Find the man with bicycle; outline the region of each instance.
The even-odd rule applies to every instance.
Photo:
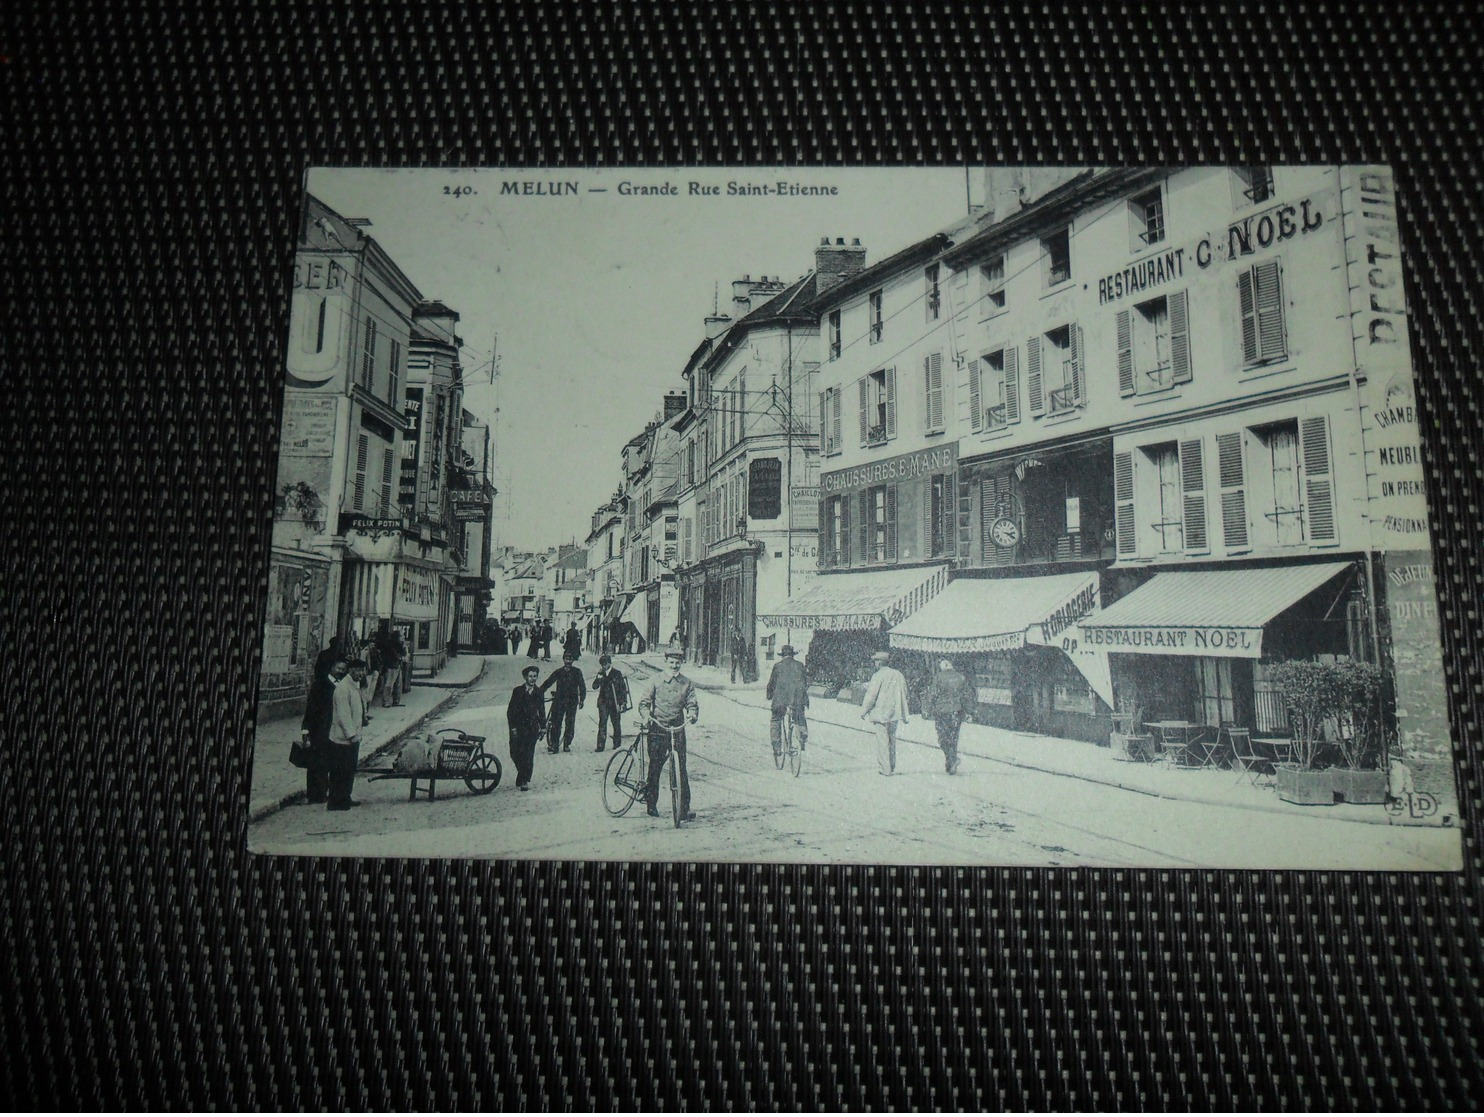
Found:
[[[696,724],[700,715],[694,684],[680,672],[683,652],[673,648],[665,652],[665,675],[649,686],[637,707],[641,716],[654,723],[650,728],[650,762],[645,796],[648,816],[659,817],[657,806],[661,776],[671,748],[675,749],[680,791],[680,816],[683,821],[695,820],[696,815],[690,808],[690,787],[688,779],[685,721]]]
[[[775,760],[781,755],[783,722],[787,712],[791,710],[800,750],[804,751],[809,733],[804,711],[809,703],[804,668],[795,658],[795,649],[787,643],[780,650],[781,658],[773,667],[766,689],[766,697],[771,700],[771,716],[770,737]]]

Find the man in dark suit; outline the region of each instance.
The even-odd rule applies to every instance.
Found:
[[[785,712],[791,709],[800,750],[804,750],[807,741],[808,727],[804,712],[808,704],[808,694],[804,668],[795,658],[795,649],[786,643],[780,650],[780,659],[773,667],[766,689],[766,695],[771,701],[771,717],[770,736],[775,757],[779,755],[782,745],[782,728]]]
[[[570,747],[575,731],[575,712],[585,704],[586,686],[581,671],[573,665],[573,657],[569,652],[563,655],[563,666],[555,670],[541,686],[540,690],[543,696],[549,690],[554,690],[549,724],[548,751],[554,754],[559,751],[558,741],[561,736],[560,751],[570,752]]]
[[[529,666],[523,670],[524,682],[513,690],[507,710],[510,757],[516,768],[516,788],[527,791],[532,775],[535,746],[545,726],[545,699],[536,682],[540,668]]]
[[[340,651],[338,637],[332,637],[329,644],[316,659],[301,726],[309,745],[309,763],[306,769],[306,802],[313,804],[325,804],[328,796],[329,733],[332,719],[334,688],[348,671],[347,658]]]

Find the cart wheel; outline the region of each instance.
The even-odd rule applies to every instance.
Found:
[[[497,758],[487,753],[481,753],[471,759],[465,773],[465,783],[474,794],[482,795],[490,793],[499,785],[502,773],[501,766]]]

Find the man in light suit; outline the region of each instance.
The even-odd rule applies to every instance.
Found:
[[[898,725],[908,725],[908,700],[905,676],[901,672],[888,666],[890,654],[881,650],[871,656],[878,666],[869,683],[862,704],[862,717],[872,723],[876,732],[878,769],[882,776],[894,775],[896,764],[896,732]]]
[[[363,694],[366,666],[363,660],[356,659],[348,662],[349,671],[336,684],[333,692],[327,763],[328,777],[328,811],[344,811],[360,805],[351,798],[361,739],[365,723],[365,704]]]

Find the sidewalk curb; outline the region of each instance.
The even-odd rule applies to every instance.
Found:
[[[479,669],[475,676],[467,682],[456,682],[440,681],[435,677],[413,679],[411,685],[433,689],[457,690],[466,688],[475,684],[482,678],[488,666],[488,657],[481,657]]]

